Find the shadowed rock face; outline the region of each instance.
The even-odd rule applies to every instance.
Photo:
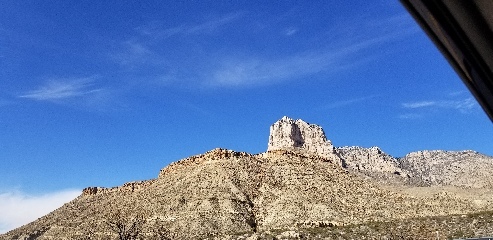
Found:
[[[116,210],[130,219],[137,214],[145,219],[141,235],[146,239],[158,239],[155,230],[165,226],[177,239],[220,238],[238,234],[270,231],[274,229],[294,229],[315,227],[329,227],[373,221],[388,221],[394,219],[406,219],[415,217],[470,213],[493,208],[493,197],[483,196],[487,191],[479,191],[483,200],[479,203],[474,196],[466,198],[443,191],[410,195],[399,190],[414,183],[397,180],[392,183],[401,184],[396,188],[392,188],[372,179],[398,175],[398,180],[411,178],[437,185],[476,187],[491,187],[491,175],[481,174],[492,167],[493,158],[470,151],[457,152],[427,151],[412,153],[401,159],[390,156],[377,147],[368,148],[350,147],[334,148],[320,126],[284,117],[271,126],[267,153],[252,154],[217,148],[208,152],[177,161],[162,169],[156,179],[129,183],[113,188],[86,188],[80,196],[51,213],[27,225],[0,236],[0,239],[86,239],[87,235],[95,239],[112,239],[117,235],[108,228],[107,221]],[[456,177],[459,173],[468,175],[471,180],[465,184]],[[464,165],[479,166],[475,168]]]

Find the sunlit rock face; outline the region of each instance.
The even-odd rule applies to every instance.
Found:
[[[335,162],[340,162],[338,157],[335,153],[335,149],[330,140],[327,140],[323,129],[319,126],[314,124],[310,124],[300,119],[295,120],[285,116],[270,126],[270,133],[267,151],[285,150],[296,151],[320,156],[329,159],[335,160]]]
[[[357,171],[367,172],[390,173],[401,175],[403,171],[399,166],[398,160],[382,151],[379,147],[373,146],[375,147],[366,148],[355,146],[350,147],[341,147],[337,148],[340,157],[344,159],[345,167],[349,169],[353,169]]]
[[[484,187],[493,188],[493,179],[491,176],[491,169],[493,169],[493,158],[477,152],[469,150],[460,151],[426,150],[409,153],[403,158],[399,159],[401,168],[408,170],[413,177],[424,185],[429,186],[437,185],[442,186],[455,186],[465,188],[480,188]]]

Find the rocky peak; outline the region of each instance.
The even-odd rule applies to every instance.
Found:
[[[430,150],[411,152],[399,160],[401,167],[411,172],[415,177],[426,185],[449,185],[470,188],[490,187],[493,186],[493,180],[490,176],[491,174],[489,170],[493,168],[493,158],[470,150],[458,151]]]
[[[327,140],[323,129],[319,126],[314,124],[310,124],[300,119],[295,120],[285,116],[270,126],[270,133],[267,151],[286,150],[293,151],[300,151],[304,153],[312,154],[335,160],[337,157],[335,153],[335,149],[330,140]]]
[[[368,148],[354,146],[352,147],[341,147],[337,148],[338,153],[343,160],[346,168],[367,173],[388,173],[392,174],[403,175],[398,162],[395,158],[383,152],[380,148],[375,146]]]

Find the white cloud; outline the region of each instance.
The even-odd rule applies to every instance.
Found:
[[[442,112],[446,110],[451,111],[457,111],[461,113],[466,114],[470,113],[474,111],[474,109],[479,109],[479,106],[475,99],[471,97],[457,100],[442,100],[424,101],[410,102],[406,103],[402,103],[401,106],[406,109],[412,109],[417,112],[402,114],[397,117],[404,119],[417,119],[421,118],[425,115],[432,113]]]
[[[335,71],[346,70],[359,65],[372,59],[381,54],[381,51],[370,53],[366,52],[368,50],[397,39],[413,34],[417,32],[417,28],[413,25],[408,24],[411,20],[407,18],[403,18],[399,16],[383,20],[368,27],[372,27],[376,29],[366,29],[364,33],[358,33],[340,36],[331,42],[327,42],[327,48],[321,48],[304,51],[280,58],[272,58],[263,56],[259,54],[248,57],[225,57],[219,61],[218,66],[213,72],[208,81],[209,85],[227,87],[252,86],[275,83],[307,76],[324,71],[334,72]],[[298,29],[287,29],[285,34],[295,34]]]
[[[398,116],[399,118],[404,119],[418,119],[423,117],[423,115],[414,113],[408,113],[406,114],[402,114]]]
[[[413,109],[422,108],[449,109],[453,109],[458,110],[461,112],[466,113],[475,108],[479,106],[478,105],[476,101],[471,97],[467,98],[458,100],[450,100],[428,101],[419,101],[417,102],[403,103],[401,107]]]
[[[376,97],[377,96],[373,95],[371,96],[356,98],[349,99],[338,101],[333,102],[327,105],[320,108],[321,109],[331,109],[348,106],[354,104],[367,101],[368,100]]]
[[[134,40],[132,41],[129,40],[121,43],[118,47],[118,51],[109,54],[110,58],[115,61],[121,65],[131,69],[143,65],[157,65],[162,63],[161,57],[157,55],[147,46],[143,43]]]
[[[402,38],[419,31],[410,17],[406,15],[399,15],[372,21],[363,18],[347,24],[340,24],[343,31],[330,31],[330,38],[321,37],[326,43],[318,45],[279,57],[270,55],[261,50],[256,52],[254,48],[248,52],[223,49],[210,54],[188,54],[191,56],[176,62],[178,56],[164,55],[167,46],[163,41],[173,37],[187,37],[192,35],[209,34],[222,29],[226,25],[231,23],[246,15],[243,11],[208,19],[204,22],[193,24],[187,23],[170,27],[161,22],[154,21],[135,29],[139,33],[121,44],[116,53],[111,54],[111,58],[127,68],[140,67],[145,67],[149,75],[142,78],[153,80],[156,75],[169,75],[171,70],[174,76],[184,84],[203,85],[215,87],[229,87],[260,86],[278,83],[312,75],[321,72],[331,73],[347,70],[356,67],[382,55],[382,51],[378,47],[391,41]],[[298,27],[286,26],[280,32],[287,36],[295,37],[299,31]],[[245,32],[245,35],[258,33]]]
[[[184,32],[188,34],[195,34],[200,33],[209,32],[213,31],[222,26],[238,18],[243,14],[241,13],[230,13],[219,18],[210,20],[200,24],[186,28]]]
[[[155,40],[159,39],[161,40],[169,38],[174,36],[181,35],[203,34],[212,32],[225,25],[241,17],[244,14],[241,12],[234,13],[230,13],[217,18],[212,18],[205,21],[201,23],[191,24],[184,24],[168,28],[163,28],[162,23],[155,21],[149,23],[149,24],[135,28],[141,35],[149,37]]]
[[[450,96],[454,97],[464,95],[469,93],[469,92],[464,90],[460,90],[458,91],[453,91],[448,94]]]
[[[450,104],[451,107],[456,109],[462,112],[467,112],[479,106],[475,99],[471,97],[460,101],[452,101]]]
[[[42,216],[43,216],[60,207],[64,204],[72,200],[81,194],[81,190],[76,190],[70,189],[36,196],[27,194],[17,191],[15,191],[0,193],[0,234],[4,233],[33,221]]]
[[[433,101],[420,101],[418,102],[404,103],[401,105],[405,108],[419,108],[435,106],[437,105],[437,102]]]
[[[262,85],[276,83],[325,71],[337,71],[350,68],[356,66],[369,57],[368,56],[360,57],[355,56],[358,52],[373,45],[385,40],[381,38],[376,39],[371,39],[363,41],[337,49],[323,50],[314,51],[296,54],[282,58],[274,59],[255,57],[241,59],[229,58],[224,58],[217,69],[213,72],[209,84],[215,86],[229,87]]]
[[[167,59],[159,50],[163,45],[162,41],[172,37],[193,35],[206,34],[214,32],[224,25],[229,23],[240,17],[243,14],[239,12],[237,13],[231,13],[215,18],[211,18],[200,23],[194,24],[184,24],[168,28],[163,27],[163,23],[156,21],[152,21],[146,25],[135,28],[138,34],[126,40],[121,42],[116,46],[116,50],[108,54],[110,59],[125,67],[127,69],[132,69],[140,67],[147,67],[151,66],[160,69],[170,64]]]
[[[49,81],[42,86],[35,90],[30,91],[18,97],[25,98],[42,101],[51,100],[60,100],[70,98],[79,97],[95,93],[102,90],[94,87],[94,81],[95,77],[89,77],[85,78],[80,78],[58,79],[53,79]]]
[[[299,31],[297,30],[299,29],[293,27],[285,29],[283,33],[285,34],[283,35],[290,36],[295,34]]]

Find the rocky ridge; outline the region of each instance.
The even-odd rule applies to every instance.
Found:
[[[141,239],[159,239],[163,234],[159,229],[166,229],[166,237],[177,239],[200,239],[204,238],[239,239],[245,236],[260,238],[277,229],[288,229],[289,235],[281,238],[295,238],[302,229],[322,228],[326,231],[336,230],[341,227],[372,222],[403,221],[420,217],[443,216],[454,214],[470,214],[491,209],[493,205],[493,194],[491,190],[480,190],[481,197],[472,191],[466,196],[442,189],[416,194],[411,191],[402,191],[403,186],[425,186],[446,185],[451,187],[486,188],[492,177],[477,172],[483,167],[490,167],[493,158],[470,151],[459,152],[429,151],[408,154],[403,158],[394,158],[376,147],[369,148],[351,147],[335,148],[326,137],[321,127],[285,117],[272,126],[267,153],[251,154],[218,148],[211,151],[175,162],[162,169],[155,180],[128,183],[116,188],[86,188],[80,196],[51,213],[31,223],[0,236],[0,239],[91,239],[114,239],[117,235],[108,228],[108,222],[116,216],[129,222],[139,216],[144,219],[141,232]],[[455,177],[438,176],[447,165],[451,169],[447,176],[466,174],[472,179],[465,182]],[[394,177],[399,187],[383,186],[378,180],[389,176]],[[406,179],[418,179],[419,184]],[[466,167],[469,163],[476,167]],[[483,181],[475,176],[484,177]]]
[[[416,181],[428,186],[438,185],[441,186],[455,186],[465,188],[474,188],[493,187],[493,179],[491,176],[491,169],[493,169],[493,158],[471,150],[459,151],[450,151],[437,150],[433,151],[421,151],[409,153],[404,157],[399,159],[400,168],[408,170]]]
[[[460,151],[445,151],[441,150],[412,152],[401,158],[394,157],[386,153],[377,146],[367,148],[355,146],[334,147],[331,141],[327,139],[323,129],[317,125],[308,123],[300,119],[295,120],[285,116],[270,127],[268,151],[280,149],[299,152],[307,155],[323,157],[329,159],[350,172],[372,179],[381,181],[418,186],[431,186],[435,185],[471,188],[493,187],[493,179],[490,175],[488,170],[482,171],[480,169],[493,169],[493,158],[470,150]]]
[[[373,147],[367,148],[359,147],[353,146],[355,147],[344,147],[336,148],[343,162],[343,167],[357,171],[370,173],[390,173],[398,175],[403,175],[406,171],[401,168],[398,160],[390,155],[387,154],[377,147]]]

